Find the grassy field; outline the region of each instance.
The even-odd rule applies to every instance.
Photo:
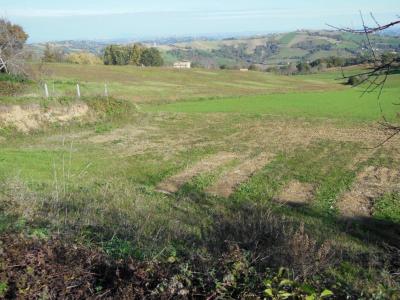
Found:
[[[251,96],[235,98],[228,98],[216,100],[190,101],[191,102],[144,106],[145,111],[183,112],[186,113],[238,113],[261,114],[290,118],[319,119],[327,119],[353,122],[362,121],[378,121],[381,117],[380,107],[376,94],[371,94],[361,97],[362,91],[358,90],[347,90],[338,92],[298,93],[265,95],[261,96]],[[395,102],[398,96],[399,89],[391,89],[386,91],[381,98],[380,102],[385,116],[390,120],[395,120],[397,112],[396,107],[393,103]]]
[[[183,285],[197,284],[196,274],[206,274],[214,267],[216,271],[210,288],[223,298],[235,298],[248,288],[258,295],[263,293],[263,280],[282,267],[291,269],[288,278],[313,286],[320,292],[329,287],[339,298],[351,295],[397,297],[398,287],[396,252],[400,248],[399,216],[400,140],[394,139],[379,148],[373,148],[387,136],[377,125],[381,115],[375,93],[360,98],[360,91],[340,84],[337,72],[290,77],[254,72],[203,70],[178,71],[167,69],[143,69],[131,67],[80,66],[56,64],[47,66],[46,82],[54,81],[56,96],[67,96],[65,106],[77,102],[72,95],[76,82],[81,83],[84,96],[80,101],[89,105],[93,115],[83,120],[60,124],[48,124],[28,134],[7,127],[0,131],[1,230],[22,231],[45,240],[58,231],[86,244],[99,247],[110,257],[167,263],[174,270],[173,278],[192,278]],[[392,75],[381,98],[382,107],[390,120],[396,120],[396,102],[400,87],[398,75]],[[1,97],[0,105],[43,101],[32,82],[19,97]],[[108,83],[112,96],[126,101],[102,98],[90,99],[102,88],[104,81]],[[374,201],[367,214],[361,210],[365,199],[357,194],[361,189],[370,195]],[[224,269],[214,264],[216,256],[226,263]],[[228,275],[234,278],[235,283],[226,283]],[[48,99],[48,105],[61,99]],[[346,200],[353,195],[354,202]]]
[[[179,100],[247,95],[251,95],[288,92],[293,91],[320,91],[341,89],[342,87],[334,82],[323,79],[311,80],[306,77],[281,77],[259,72],[221,71],[216,70],[196,69],[186,70],[141,68],[129,66],[82,66],[67,64],[47,64],[41,69],[45,76],[44,80],[48,85],[51,96],[72,96],[76,94],[76,84],[80,83],[82,95],[91,96],[104,94],[104,84],[107,83],[110,96],[130,100],[138,103],[153,102],[169,102]],[[35,85],[26,93],[31,96],[43,97],[44,93],[43,87]]]

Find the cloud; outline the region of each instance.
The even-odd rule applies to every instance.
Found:
[[[277,19],[276,18],[284,19],[291,18],[318,18],[322,16],[345,16],[343,15],[352,16],[356,14],[352,11],[340,8],[336,9],[313,10],[307,9],[280,9],[258,10],[225,11],[196,12],[193,14],[196,19],[209,20],[217,20],[240,19],[263,18]]]
[[[145,10],[114,10],[116,9],[108,10],[68,10],[64,9],[60,10],[54,9],[31,9],[27,10],[23,9],[11,9],[4,12],[7,16],[18,17],[64,17],[95,16],[120,15],[133,14],[156,13],[169,13],[180,12],[177,10],[165,10],[161,11]]]

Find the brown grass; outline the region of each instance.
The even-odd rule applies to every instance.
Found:
[[[282,203],[292,205],[301,205],[309,203],[313,199],[315,190],[314,186],[310,184],[306,183],[302,183],[296,180],[290,182],[286,185],[282,191],[274,200]]]
[[[249,159],[245,161],[238,166],[222,175],[219,181],[218,181],[212,186],[206,190],[206,192],[215,195],[223,197],[229,197],[234,191],[236,187],[240,184],[244,182],[249,178],[256,172],[262,168],[273,158],[273,154],[263,153],[253,158]]]
[[[384,167],[376,167],[370,166],[358,174],[357,178],[350,191],[346,192],[341,198],[338,203],[338,207],[342,215],[348,217],[370,217],[373,213],[373,209],[375,200],[387,193],[396,192],[400,192],[400,171],[386,168]]]

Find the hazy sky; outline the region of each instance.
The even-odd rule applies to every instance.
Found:
[[[282,0],[278,1],[262,0],[152,0],[145,1],[125,0],[0,0],[0,15],[22,25],[30,36],[30,42],[73,39],[98,39],[151,37],[237,33],[263,33],[288,31],[298,29],[315,29],[326,28],[326,23],[342,26],[355,26],[360,25],[359,10],[366,14],[373,12],[377,19],[382,23],[393,19],[400,14],[400,0],[382,0],[378,1],[356,0]]]

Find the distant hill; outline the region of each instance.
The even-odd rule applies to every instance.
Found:
[[[161,50],[167,65],[179,60],[190,60],[195,64],[207,67],[218,67],[222,65],[231,66],[241,66],[245,67],[253,64],[265,67],[284,65],[301,61],[311,61],[332,56],[339,56],[344,58],[358,56],[366,49],[365,38],[355,34],[324,30],[318,31],[301,30],[294,32],[244,37],[212,38],[203,37],[199,38],[187,37],[178,38],[174,37],[140,41],[144,44],[157,47]],[[85,51],[100,55],[107,44],[114,43],[123,44],[134,43],[127,40],[118,40],[114,41],[67,41],[50,43],[66,53],[78,51]],[[400,52],[400,42],[399,31],[389,31],[382,35],[375,35],[370,38],[376,51],[393,51]],[[45,43],[33,44],[27,46],[39,57],[44,49]]]
[[[234,65],[245,66],[252,64],[264,66],[269,66],[286,65],[290,63],[296,63],[300,61],[312,61],[321,58],[325,58],[333,56],[338,56],[344,58],[358,56],[367,48],[364,36],[334,31],[308,31],[304,30],[294,32],[261,36],[227,39],[215,41],[194,41],[187,43],[178,43],[171,45],[160,46],[164,51],[166,57],[166,61],[172,61],[180,59],[190,60],[196,63],[208,66],[220,65],[224,64],[228,66]],[[373,35],[371,39],[374,49],[378,52],[393,51],[400,52],[400,38],[395,36]]]

